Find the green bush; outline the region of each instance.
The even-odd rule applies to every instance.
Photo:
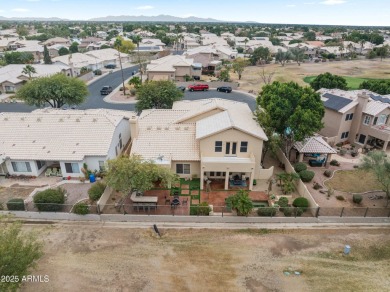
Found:
[[[302,181],[305,182],[309,182],[314,178],[315,174],[313,171],[305,170],[300,172],[299,171],[299,175]]]
[[[98,201],[104,192],[105,188],[106,188],[106,184],[102,182],[95,182],[88,191],[88,193],[90,200],[94,201]]]
[[[16,199],[12,199],[8,200],[7,205],[6,203],[7,207],[8,210],[19,211],[24,211],[25,209],[24,200],[20,198],[14,198]]]
[[[332,171],[330,170],[325,170],[323,174],[327,177],[331,177],[332,175]]]
[[[102,71],[99,69],[96,70],[92,72],[96,75],[102,75]]]
[[[342,195],[338,195],[337,197],[336,195],[336,199],[342,201],[346,200],[345,199]]]
[[[35,205],[39,211],[44,211],[53,212],[60,211],[62,208],[65,201],[65,190],[61,188],[56,188],[58,189],[50,189],[40,192],[35,195],[33,200]]]
[[[361,203],[363,199],[362,195],[358,194],[354,194],[353,197],[353,202],[357,204],[360,204]]]
[[[73,213],[80,215],[84,215],[89,214],[89,207],[87,203],[83,202],[78,202],[80,203],[76,203],[73,208]]]
[[[303,213],[303,208],[295,208],[291,207],[289,208],[284,208],[283,213],[285,217],[289,217],[293,216],[296,217],[300,217]]]
[[[343,156],[347,153],[347,150],[342,148],[340,151],[340,155]]]
[[[283,211],[283,208],[288,207],[288,198],[284,197],[280,197],[277,203],[280,207],[280,211]]]
[[[316,182],[313,187],[315,190],[318,190],[323,188],[321,184],[320,186],[320,184]]]
[[[298,173],[302,171],[303,171],[307,170],[307,166],[306,164],[302,162],[299,162],[294,165],[294,170]]]
[[[208,216],[211,210],[208,203],[207,202],[203,202],[196,206],[191,206],[190,209],[190,215],[204,216]]]
[[[259,209],[258,207],[257,213],[259,216],[266,217],[270,217],[275,216],[277,210],[275,209],[277,208],[271,207],[260,207]]]
[[[298,207],[303,209],[303,211],[306,211],[309,206],[309,203],[307,199],[303,197],[299,197],[294,200],[292,205],[295,207]]]
[[[333,159],[332,161],[331,159],[330,165],[335,166],[340,166],[340,164],[337,160]]]

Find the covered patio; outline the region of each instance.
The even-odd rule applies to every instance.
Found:
[[[295,151],[295,155],[292,160],[290,156],[290,160],[297,162],[301,162],[306,161],[312,166],[328,166],[329,162],[331,161],[332,155],[338,152],[330,146],[322,137],[318,136],[315,136],[308,138],[301,142],[296,142],[293,147]]]

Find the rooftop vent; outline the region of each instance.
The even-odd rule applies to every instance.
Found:
[[[97,122],[97,119],[95,118],[94,117],[93,122]]]
[[[189,129],[188,125],[187,127],[184,127],[184,130],[189,130]]]
[[[37,118],[37,122],[41,122],[41,118],[39,118],[41,117]]]
[[[76,146],[80,145],[78,144],[80,143],[76,143]]]
[[[33,140],[32,143],[35,143],[36,141],[37,140]]]
[[[59,122],[63,122],[64,121],[62,117],[61,119],[60,117]]]
[[[148,125],[147,130],[151,130],[152,128],[153,127],[149,126]]]
[[[169,130],[169,127],[166,127],[163,129],[168,130]]]
[[[24,121],[26,119],[23,117],[22,116],[21,121]]]
[[[175,130],[180,130],[180,127],[175,127]]]
[[[80,122],[80,119],[78,118],[77,117],[76,122]]]
[[[8,121],[8,118],[6,117],[5,116],[4,121]]]
[[[161,130],[161,126],[157,126],[157,130]]]
[[[44,145],[42,149],[46,149],[46,145],[45,147]]]

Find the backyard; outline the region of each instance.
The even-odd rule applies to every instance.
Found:
[[[124,225],[111,223],[103,226],[96,224],[81,225],[73,224],[56,224],[44,226],[34,225],[24,226],[24,230],[36,230],[44,242],[44,256],[37,262],[37,269],[30,273],[34,275],[49,275],[50,283],[30,283],[23,286],[21,291],[131,291],[301,291],[387,291],[390,261],[390,229],[347,229],[283,230],[251,229],[242,230],[168,229],[160,228],[162,237],[158,238],[152,229],[136,229],[128,228]],[[343,256],[342,250],[346,244],[351,245],[351,255]]]

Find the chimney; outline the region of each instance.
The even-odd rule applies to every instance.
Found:
[[[139,132],[138,117],[136,116],[131,116],[130,121],[129,119],[130,127],[130,135],[132,140],[133,140],[138,137]]]
[[[354,142],[358,139],[354,139],[359,133],[363,118],[363,112],[366,108],[369,100],[369,97],[365,91],[361,91],[363,92],[357,94],[357,99],[354,100],[358,102],[358,103],[355,109],[349,136],[350,138],[350,142]]]

